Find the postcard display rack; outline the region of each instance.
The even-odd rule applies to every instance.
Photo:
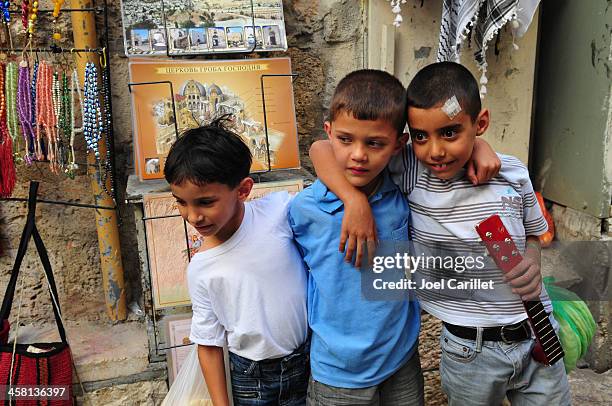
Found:
[[[300,167],[292,84],[296,76],[287,57],[252,58],[251,52],[285,51],[287,46],[281,0],[253,1],[220,0],[216,2],[165,0],[123,0],[122,5],[126,54],[129,58],[130,83],[129,88],[132,98],[135,174],[129,177],[126,198],[133,208],[137,230],[143,295],[142,301],[149,340],[150,362],[167,360],[169,378],[171,383],[184,357],[191,347],[188,337],[190,329],[191,306],[186,283],[186,268],[191,257],[203,241],[197,232],[180,218],[175,202],[163,177],[165,159],[171,145],[182,131],[201,125],[217,116],[231,114],[233,130],[241,136],[253,154],[252,176],[256,181],[250,200],[279,189],[295,193],[314,180],[312,175]],[[227,59],[185,59],[180,57],[206,56],[226,54]]]

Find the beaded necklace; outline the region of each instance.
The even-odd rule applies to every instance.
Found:
[[[115,199],[114,181],[113,170],[112,172],[111,142],[113,130],[111,113],[110,98],[110,83],[108,71],[108,66],[102,66],[102,85],[103,103],[105,139],[106,148],[105,169],[102,180],[102,185],[105,191],[111,198]],[[107,187],[107,180],[110,176],[110,184],[111,188],[110,193]]]
[[[30,6],[29,1],[27,1],[28,5],[27,11],[28,15],[27,20],[27,32],[30,38],[32,37],[34,30],[34,26],[36,19],[37,21],[38,7],[38,1],[34,0]],[[22,13],[23,11],[23,2],[22,4]]]
[[[0,9],[2,13],[2,19],[3,23],[8,24],[10,23],[10,12],[9,10],[10,6],[10,2],[6,0],[1,0],[0,3]]]
[[[74,171],[79,168],[75,161],[74,142],[76,134],[83,132],[83,127],[77,128],[75,124],[75,113],[76,109],[75,102],[75,89],[78,96],[79,102],[79,106],[82,119],[84,119],[83,103],[77,69],[73,69],[71,76],[71,82],[70,103],[71,107],[70,112],[70,150],[69,163],[66,169],[66,173],[70,178],[74,179]]]
[[[56,156],[56,160],[59,166],[63,168],[63,146],[59,122],[61,118],[62,102],[62,96],[60,86],[59,72],[53,72],[52,79],[52,104],[53,112],[55,119],[55,129],[57,152]]]
[[[42,141],[38,134],[40,134],[37,122],[37,117],[39,117],[37,98],[39,63],[37,60],[34,65],[32,76],[31,85],[31,107],[32,111],[30,116],[31,120],[32,126],[36,126],[36,130],[37,131],[33,132],[34,136],[34,155],[37,160],[44,160],[44,156],[42,146]]]
[[[17,111],[17,81],[18,71],[17,64],[13,62],[8,63],[6,68],[5,87],[7,109],[6,114],[7,118],[8,130],[14,144],[15,156],[15,161],[20,161],[19,152],[19,143],[20,135]]]
[[[60,140],[60,154],[63,167],[67,164],[68,160],[69,140],[69,136],[71,132],[70,125],[70,113],[71,109],[70,98],[70,91],[68,85],[68,78],[65,72],[62,72],[61,85],[61,105],[60,114],[58,118],[58,136]]]
[[[47,138],[47,157],[50,163],[50,169],[56,174],[58,170],[57,165],[57,131],[56,124],[57,120],[53,106],[53,96],[52,91],[53,75],[52,68],[43,60],[39,66],[39,78],[37,82],[37,98],[36,102],[37,106],[37,138],[41,138],[40,132],[43,127]]]
[[[0,91],[0,197],[8,197],[11,195],[16,182],[16,177],[14,163],[13,159],[12,142],[8,129],[6,121],[6,103],[4,93]],[[4,89],[5,66],[4,64],[0,64],[0,89]]]
[[[98,89],[97,67],[93,62],[87,62],[85,70],[84,97],[84,116],[83,120],[84,134],[88,150],[90,150],[95,154],[95,158],[98,163],[100,156],[98,145],[103,130],[103,126]]]
[[[21,7],[21,20],[24,30],[27,30],[28,24],[28,22],[29,0],[22,0]]]
[[[61,34],[57,29],[57,20],[59,16],[61,8],[64,2],[64,0],[53,0],[54,5],[52,14],[53,18],[53,34],[52,36],[54,40],[59,41],[61,38]]]
[[[19,66],[18,91],[17,93],[18,103],[17,109],[24,139],[25,139],[25,150],[24,159],[27,165],[31,165],[34,155],[34,131],[32,125],[32,114],[30,82],[30,72],[26,62],[22,61]]]

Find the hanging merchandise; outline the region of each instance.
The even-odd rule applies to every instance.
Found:
[[[513,35],[520,38],[526,33],[530,25],[539,4],[540,0],[518,0],[517,19],[513,23]]]
[[[405,4],[407,0],[388,0],[390,3],[392,10],[392,11],[395,15],[394,21],[393,24],[395,27],[399,27],[402,23],[403,19],[401,15],[401,8],[400,4]]]
[[[171,146],[180,132],[203,125],[215,117],[227,114],[233,114],[232,128],[248,145],[253,156],[251,171],[258,172],[270,170],[291,169],[299,167],[299,156],[290,59],[286,58],[193,61],[183,60],[160,60],[140,58],[129,63],[134,127],[135,167],[142,180],[163,178],[164,163]],[[145,85],[136,87],[140,83]]]
[[[38,6],[39,4],[37,0],[32,1],[31,4],[29,0],[23,0],[22,5],[22,22],[23,20],[23,16],[26,15],[27,27],[27,32],[30,39],[32,38],[34,31],[35,25],[38,15]],[[25,7],[23,6],[25,2]]]
[[[44,160],[44,156],[43,152],[42,141],[39,135],[37,120],[38,115],[37,92],[38,73],[39,67],[39,62],[37,61],[34,65],[32,73],[32,79],[30,84],[31,94],[31,122],[33,127],[36,127],[36,131],[33,132],[34,136],[34,155],[35,159],[40,161]]]
[[[106,152],[102,175],[101,184],[104,190],[110,197],[114,198],[115,189],[114,188],[115,181],[114,180],[111,162],[112,131],[113,131],[111,116],[110,89],[109,68],[104,61],[101,67],[102,75],[103,115],[103,125],[105,137]],[[107,183],[110,176],[110,190],[108,190]]]
[[[9,133],[6,120],[6,102],[4,92],[0,91],[0,197],[7,197],[11,196],[13,190],[16,182],[16,176],[13,157],[12,139]],[[5,71],[6,66],[4,64],[0,64],[0,89],[4,89]]]
[[[513,21],[513,30],[518,36],[522,36],[527,30],[538,4],[540,0],[443,0],[443,7],[437,61],[449,61],[460,62],[461,47],[470,35],[474,40],[476,49],[474,56],[479,69],[482,73],[480,80],[481,87],[480,91],[482,96],[486,95],[488,79],[486,75],[487,69],[486,51],[489,43],[509,21]],[[515,44],[514,49],[518,48]]]
[[[35,159],[34,151],[35,141],[35,136],[32,124],[32,93],[30,89],[30,71],[25,60],[19,63],[18,90],[17,95],[18,101],[17,108],[23,136],[25,141],[24,160],[27,165],[31,165],[33,160]]]
[[[53,69],[46,61],[42,61],[39,65],[38,77],[36,88],[37,97],[36,102],[36,107],[37,139],[42,139],[42,129],[46,136],[46,151],[50,166],[51,172],[58,173],[57,125],[57,119],[53,104]]]
[[[287,51],[287,44],[282,0],[269,0],[265,2],[249,0],[218,0],[214,2],[200,1],[166,0],[158,2],[144,2],[140,0],[122,0],[121,5],[123,18],[124,40],[126,56],[161,55],[166,56],[263,51]]]
[[[11,138],[13,142],[14,155],[15,163],[21,163],[22,159],[19,155],[19,142],[21,134],[19,127],[19,123],[17,111],[17,92],[18,70],[18,65],[14,62],[9,62],[6,67],[5,84],[6,106],[6,113],[8,129]]]
[[[93,152],[97,163],[100,159],[100,155],[98,145],[103,129],[103,124],[98,89],[98,72],[95,64],[91,62],[87,62],[85,70],[84,95],[84,110],[83,123],[84,135],[88,150]]]
[[[67,160],[68,164],[66,170],[67,175],[73,180],[75,176],[75,171],[79,168],[75,161],[75,156],[74,145],[76,134],[83,132],[83,127],[77,128],[75,124],[75,112],[77,108],[75,104],[75,90],[78,97],[78,104],[82,118],[84,118],[83,102],[77,70],[73,69],[71,76],[70,97],[70,105],[71,105],[69,117],[70,121],[70,139],[69,143],[70,145],[69,156]]]
[[[38,183],[32,181],[30,188],[27,219],[21,238],[17,255],[5,293],[0,311],[0,321],[3,327],[0,333],[0,382],[23,387],[44,387],[62,390],[62,396],[54,391],[55,397],[52,401],[6,399],[7,404],[46,404],[70,406],[74,404],[74,397],[72,385],[73,369],[73,362],[63,323],[58,293],[55,282],[47,251],[35,223],[36,197]],[[21,265],[27,251],[30,238],[34,239],[36,249],[41,260],[45,274],[49,292],[51,296],[52,307],[61,341],[49,343],[34,343],[30,344],[18,342],[19,321],[12,326],[15,336],[12,343],[5,342],[5,338],[10,327],[9,318]],[[18,310],[18,318],[21,309],[21,305]]]
[[[55,41],[59,41],[62,37],[57,27],[57,22],[60,12],[62,6],[64,2],[64,0],[53,0],[54,5],[52,13],[53,19],[53,34],[52,36]]]

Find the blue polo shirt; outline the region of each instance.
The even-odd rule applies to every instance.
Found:
[[[331,386],[346,388],[363,388],[379,384],[399,369],[416,352],[420,321],[420,310],[417,302],[408,300],[365,300],[362,294],[361,271],[344,262],[344,255],[338,251],[341,226],[344,210],[343,202],[318,180],[314,184],[296,196],[289,209],[289,219],[294,235],[309,271],[308,290],[308,321],[312,330],[311,353],[311,372],[315,380]],[[408,241],[408,229],[409,209],[406,199],[385,172],[383,182],[379,189],[369,200],[376,223],[379,241]]]

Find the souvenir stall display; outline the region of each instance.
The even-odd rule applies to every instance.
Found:
[[[9,18],[17,12],[17,3],[2,2],[2,16],[6,28],[1,51],[3,56],[0,63],[0,197],[10,197],[16,181],[16,165],[47,164],[52,173],[74,178],[78,169],[86,169],[87,154],[93,154],[96,168],[101,175],[99,184],[114,201],[115,196],[112,158],[112,123],[110,103],[109,67],[105,64],[107,52],[105,47],[80,49],[66,47],[62,34],[57,27],[63,1],[55,1],[52,10],[39,10],[37,1],[25,0],[20,5],[21,20]],[[53,21],[51,44],[43,48],[34,45],[48,40],[37,36],[37,25],[41,19],[46,22],[50,17]],[[90,61],[82,73],[78,71],[75,63],[70,61],[78,56],[82,58],[86,55]],[[109,146],[101,156],[99,145],[101,139]],[[78,79],[84,76],[84,86]],[[21,42],[21,48],[13,47]]]
[[[63,385],[65,392],[60,399],[55,391],[42,401],[54,404],[73,404],[72,373],[78,378],[63,325],[60,305],[62,298],[56,289],[47,252],[35,222],[37,203],[95,209],[99,244],[119,258],[110,261],[100,252],[102,279],[115,287],[112,293],[104,291],[108,314],[111,320],[125,319],[125,296],[118,238],[115,187],[113,172],[113,139],[108,56],[108,47],[98,43],[94,12],[104,16],[103,44],[108,44],[106,4],[99,7],[67,9],[63,7],[64,0],[54,0],[52,9],[40,9],[37,0],[24,0],[20,2],[2,1],[0,11],[4,29],[0,33],[0,198],[1,202],[28,202],[28,216],[0,316],[0,345],[3,355],[1,376],[12,385]],[[34,239],[46,276],[44,284],[49,288],[55,317],[62,341],[41,347],[22,343],[19,334],[19,309],[15,325],[8,324],[13,295],[32,296],[32,292],[24,292],[23,283],[17,284],[19,267],[25,255],[30,237]],[[37,197],[39,182],[31,180],[29,198],[11,196],[17,181],[24,183],[29,179],[16,179],[21,172],[25,178],[29,172],[18,170],[29,165],[59,178],[91,175],[94,204],[49,200]],[[72,22],[72,38],[64,38],[59,19]],[[11,403],[31,402],[33,398],[24,399],[24,393],[14,392]],[[51,32],[40,29],[43,24],[49,24]],[[15,371],[11,367],[14,360],[19,366]]]
[[[202,125],[215,117],[231,114],[234,131],[241,136],[251,150],[253,157],[252,172],[294,168],[299,167],[299,159],[290,62],[289,58],[253,59],[231,61],[157,60],[140,58],[129,63],[130,78],[132,83],[149,83],[145,86],[132,86],[131,92],[132,98],[135,156],[135,167],[141,179],[162,179],[165,159],[177,135],[188,129]]]
[[[177,0],[154,0],[145,2],[138,0],[122,0],[122,4],[125,50],[127,56],[152,55],[177,56],[186,55],[264,51],[286,51],[287,44],[282,4],[281,0],[254,1],[250,0],[223,0],[212,2],[200,0],[185,1]]]
[[[288,57],[251,58],[244,55],[253,52],[286,51],[287,45],[281,0],[256,1],[200,1],[180,2],[173,0],[148,1],[122,0],[125,52],[129,58],[130,91],[132,108],[134,160],[135,175],[129,177],[126,197],[133,205],[138,232],[145,240],[139,242],[142,267],[143,304],[149,335],[149,356],[152,361],[167,360],[169,381],[176,377],[182,363],[193,348],[188,338],[191,305],[185,271],[191,258],[203,243],[203,237],[180,217],[176,202],[163,178],[165,161],[171,146],[184,130],[204,125],[221,115],[230,117],[231,129],[241,137],[250,149],[253,157],[251,172],[256,182],[249,199],[258,198],[272,191],[285,190],[294,193],[302,190],[304,175],[296,174],[300,168],[293,86],[294,74]],[[201,57],[220,53],[227,54],[227,60],[206,60]],[[92,121],[93,137],[100,132]],[[199,55],[199,59],[185,59],[179,57]]]

